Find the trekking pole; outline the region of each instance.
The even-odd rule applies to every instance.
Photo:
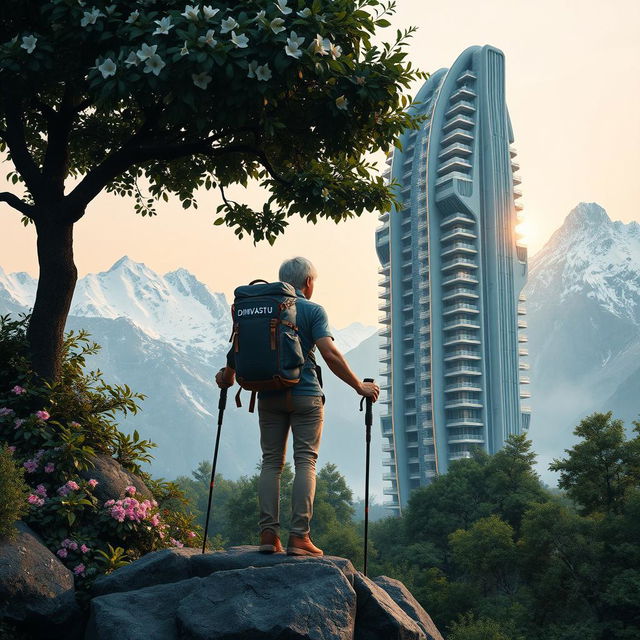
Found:
[[[368,531],[369,509],[369,486],[370,464],[370,450],[372,419],[372,406],[373,400],[369,397],[363,397],[360,404],[360,410],[362,411],[363,401],[366,401],[365,421],[366,431],[366,461],[365,484],[365,509],[364,532],[364,563],[363,572],[366,577],[367,573],[368,549]],[[374,378],[365,378],[363,382],[374,382]]]
[[[213,460],[209,491],[208,504],[202,548],[202,554],[204,554],[209,524],[212,499],[213,490],[214,486],[220,437],[224,411],[226,406],[227,394],[228,389],[226,388],[221,389],[218,407],[218,423],[217,434],[215,444]]]

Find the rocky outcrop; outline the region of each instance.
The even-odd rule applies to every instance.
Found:
[[[111,457],[103,454],[99,454],[90,460],[96,466],[80,472],[81,477],[88,479],[93,478],[98,480],[98,484],[93,491],[94,495],[103,502],[112,499],[124,498],[126,486],[135,486],[137,499],[152,499],[152,494],[142,479],[137,475],[128,471],[117,461]]]
[[[417,601],[403,583],[397,580],[384,576],[380,576],[373,580],[378,586],[385,590],[391,598],[422,630],[426,634],[427,640],[444,640],[429,615]]]
[[[94,585],[90,619],[84,640],[137,640],[141,638],[200,640],[360,640],[442,640],[431,619],[400,582],[382,577],[375,583],[356,571],[348,560],[330,556],[315,558],[260,554],[255,547],[245,546],[203,555],[194,549],[169,549],[151,553],[139,560],[97,580]]]
[[[46,633],[46,638],[74,638],[74,629],[81,625],[81,614],[75,598],[74,579],[73,575],[43,543],[39,537],[25,523],[19,522],[16,525],[18,532],[14,540],[0,540],[0,618],[14,622],[37,636]]]
[[[357,595],[357,611],[355,640],[425,640],[426,636],[415,621],[408,616],[391,598],[384,590],[362,574],[357,573],[354,584]]]

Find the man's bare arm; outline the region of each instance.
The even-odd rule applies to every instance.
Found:
[[[332,338],[328,337],[324,337],[315,342],[322,356],[330,370],[338,377],[350,386],[355,389],[357,393],[363,396],[372,398],[374,402],[378,400],[379,390],[378,384],[361,381],[353,372],[342,354],[337,348]]]

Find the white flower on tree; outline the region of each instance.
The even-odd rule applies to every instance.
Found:
[[[285,22],[283,18],[277,17],[270,22],[270,27],[274,34],[277,34],[285,30],[284,24]]]
[[[211,29],[207,31],[206,35],[198,37],[198,40],[200,43],[205,44],[213,48],[217,45],[217,40],[214,38],[215,32]]]
[[[107,13],[107,15],[111,15],[116,11],[117,7],[117,5],[115,4],[113,4],[106,7],[105,10]]]
[[[150,45],[143,43],[137,53],[138,58],[142,61],[144,61],[156,54],[157,45]]]
[[[82,27],[96,24],[97,19],[101,17],[106,17],[98,8],[94,7],[91,11],[85,11],[82,18],[80,23]]]
[[[168,35],[170,30],[175,27],[171,22],[171,17],[166,17],[159,20],[155,20],[154,23],[158,26],[152,34],[153,35]]]
[[[313,40],[311,45],[313,52],[320,55],[328,55],[327,49],[325,45],[326,41],[322,37],[320,34],[317,34],[315,39]]]
[[[144,73],[152,73],[157,77],[161,71],[166,65],[166,64],[158,54],[154,54],[146,59],[145,64]]]
[[[33,35],[23,36],[22,41],[21,48],[25,49],[27,53],[31,54],[35,49],[37,41],[37,37]]]
[[[291,8],[287,7],[287,0],[276,0],[278,1],[274,3],[277,8],[285,15],[291,14],[293,10]]]
[[[236,47],[241,48],[247,48],[249,41],[248,37],[243,34],[236,35],[235,31],[232,31],[231,41],[235,44]]]
[[[254,60],[255,61],[250,61],[248,65],[248,72],[247,77],[250,78],[256,78],[256,74],[255,72],[258,66],[258,62]]]
[[[137,10],[133,11],[132,11],[126,21],[126,23],[130,24],[134,24],[139,18],[141,13]]]
[[[306,18],[310,17],[312,14],[311,10],[307,7],[302,10],[297,12],[298,17]]]
[[[180,55],[183,56],[187,55],[189,54],[188,43],[187,41],[184,41],[184,44],[181,50],[180,51]]]
[[[106,58],[102,64],[98,65],[96,60],[97,69],[102,75],[104,79],[105,79],[111,76],[114,76],[117,70],[117,66],[111,58]]]
[[[202,9],[203,15],[205,19],[209,20],[213,18],[219,11],[219,9],[214,9],[210,6],[204,6]]]
[[[137,66],[141,60],[135,52],[131,51],[128,56],[124,61],[124,64],[130,67],[131,66]]]
[[[342,50],[340,46],[332,43],[329,46],[329,50],[333,59],[335,59],[339,58],[342,54]]]
[[[239,25],[234,18],[230,17],[221,21],[221,33],[224,34],[233,31]]]
[[[298,37],[295,31],[291,31],[290,35],[287,39],[287,44],[285,47],[285,53],[289,56],[298,59],[302,56],[302,52],[299,47],[301,46],[305,39],[304,37]]]
[[[199,11],[197,7],[198,6],[186,5],[184,11],[181,15],[187,19],[193,21],[197,21],[199,18]]]
[[[258,81],[267,81],[271,79],[272,73],[269,67],[268,63],[263,65],[255,67],[255,75]]]
[[[205,72],[202,72],[197,74],[192,74],[192,79],[195,86],[201,89],[205,90],[213,78]]]
[[[254,20],[258,22],[261,22],[265,20],[266,18],[266,11],[264,10],[260,10],[256,15],[255,19]]]
[[[335,103],[337,108],[346,111],[348,106],[348,100],[344,97],[346,96],[342,95],[337,98],[336,97]]]

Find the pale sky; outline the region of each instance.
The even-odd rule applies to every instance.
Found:
[[[454,3],[399,0],[393,27],[419,26],[419,32],[411,44],[410,59],[417,67],[430,72],[449,66],[467,46],[490,44],[503,50],[506,56],[507,98],[518,149],[531,254],[540,248],[578,201],[597,201],[614,220],[639,220],[640,180],[637,175],[637,159],[640,146],[640,1],[616,0],[606,3],[589,0],[460,0]],[[218,199],[217,193],[204,194],[197,211],[184,212],[177,202],[159,206],[160,216],[146,220],[134,215],[132,202],[104,195],[99,197],[76,227],[75,256],[80,275],[105,270],[124,254],[162,273],[184,266],[213,289],[231,296],[234,287],[255,278],[276,279],[278,265],[285,258],[303,254],[315,263],[320,273],[314,297],[326,307],[332,324],[340,327],[356,321],[375,325],[378,315],[376,294],[378,264],[374,249],[375,212],[341,225],[326,222],[313,226],[296,220],[272,248],[267,243],[254,247],[249,238],[239,242],[231,230],[211,225]],[[6,272],[25,271],[37,276],[34,230],[22,227],[19,215],[0,203],[1,265]],[[246,201],[258,206],[263,196],[255,187],[246,192]],[[239,189],[231,194],[237,199],[245,197]],[[7,188],[0,177],[0,190]]]

